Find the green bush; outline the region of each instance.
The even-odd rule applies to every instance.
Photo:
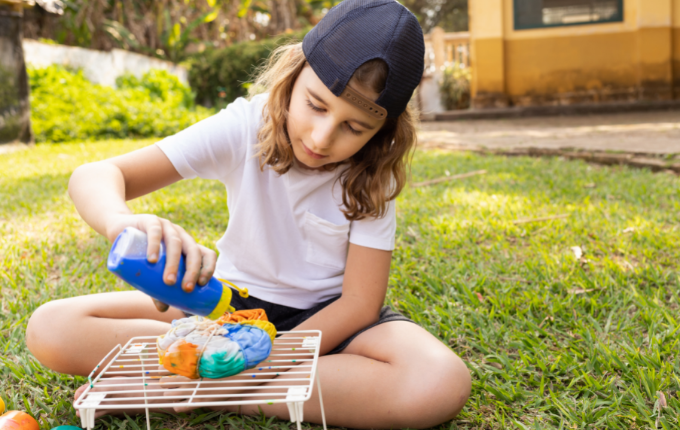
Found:
[[[302,40],[307,31],[281,35],[277,37],[255,42],[241,42],[219,50],[210,49],[195,55],[189,60],[190,66],[189,77],[190,85],[196,92],[196,100],[203,105],[222,108],[237,98],[247,94],[246,83],[251,79],[256,67],[262,64],[276,47],[293,42]]]
[[[148,72],[140,79],[130,75],[119,77],[115,88],[94,84],[86,79],[81,71],[71,71],[61,66],[53,65],[48,67],[28,70],[31,89],[31,118],[36,142],[61,142],[77,140],[141,137],[161,137],[173,134],[212,114],[213,110],[194,106],[193,93],[174,76],[165,71],[155,70]]]
[[[448,110],[465,109],[470,108],[470,91],[471,69],[468,67],[460,67],[458,64],[445,68],[440,86],[441,101],[444,108]]]

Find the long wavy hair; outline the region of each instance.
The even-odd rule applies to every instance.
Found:
[[[347,165],[338,178],[342,187],[343,213],[348,220],[358,220],[368,217],[381,217],[385,215],[388,202],[396,198],[406,184],[411,158],[416,142],[416,114],[410,105],[398,118],[386,120],[383,126],[362,149],[345,161],[324,166],[325,170],[332,170],[341,165]],[[294,161],[294,155],[287,129],[288,110],[295,81],[307,63],[300,43],[280,47],[274,51],[267,61],[256,73],[256,77],[249,89],[250,96],[269,91],[269,98],[263,110],[263,124],[258,134],[258,156],[262,171],[267,165],[279,174],[287,173]],[[359,67],[351,78],[357,83],[378,93],[384,91],[387,75],[387,65],[381,60],[371,60]]]

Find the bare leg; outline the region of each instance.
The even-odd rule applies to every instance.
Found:
[[[408,322],[390,322],[375,327],[357,337],[342,354],[320,357],[319,367],[327,424],[353,428],[423,428],[433,426],[454,418],[462,409],[470,395],[471,381],[469,372],[462,360],[440,341],[419,326]],[[290,417],[285,404],[268,405],[241,407],[241,413],[256,414],[261,410],[268,416]],[[305,421],[322,423],[316,385],[313,395],[304,407]],[[236,412],[236,407],[226,409]]]
[[[433,426],[453,418],[460,412],[470,394],[470,375],[462,360],[440,341],[423,329],[409,322],[389,322],[370,329],[356,338],[342,354],[321,357],[318,364],[328,425],[358,428],[420,428]],[[185,316],[174,308],[165,313],[158,312],[149,298],[139,292],[124,292],[93,295],[51,302],[38,309],[31,318],[27,332],[27,343],[34,355],[46,366],[63,373],[87,375],[105,354],[118,344],[123,344],[135,336],[163,334],[168,330],[170,320]],[[259,414],[261,409],[266,415],[288,418],[288,410],[284,403],[241,408],[242,413]],[[304,408],[305,421],[321,423],[321,416],[316,387],[314,393]],[[237,412],[236,408],[226,408]]]
[[[84,376],[88,375],[101,359],[114,347],[119,344],[123,345],[131,338],[137,336],[155,336],[167,332],[173,319],[185,317],[181,311],[171,308],[166,312],[162,313],[157,310],[148,296],[136,291],[95,294],[53,301],[40,306],[30,318],[27,329],[26,341],[29,349],[42,364],[57,372]]]

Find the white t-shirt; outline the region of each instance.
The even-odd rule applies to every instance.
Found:
[[[349,243],[384,250],[393,250],[396,225],[395,202],[391,200],[385,217],[349,222],[340,210],[342,206],[342,188],[337,178],[341,169],[330,172],[313,171],[294,166],[282,176],[267,167],[262,172],[255,156],[258,131],[262,123],[262,111],[268,95],[257,95],[250,101],[240,98],[215,115],[157,143],[184,179],[197,177],[220,180],[226,187],[229,218],[227,230],[217,243],[219,253],[215,275],[249,289],[250,294],[263,300],[304,310],[341,293]]]

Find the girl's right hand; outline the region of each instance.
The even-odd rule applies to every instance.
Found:
[[[185,255],[186,272],[183,279],[182,288],[185,292],[191,292],[197,284],[201,286],[206,284],[213,275],[216,264],[216,254],[213,250],[198,244],[182,227],[167,220],[151,214],[119,214],[108,220],[106,227],[106,235],[111,242],[127,227],[134,227],[146,233],[148,238],[147,260],[152,263],[158,262],[161,239],[165,243],[166,255],[166,263],[163,275],[164,282],[168,285],[175,285],[181,254]],[[154,299],[154,303],[159,311],[163,312],[167,310],[168,306]]]

